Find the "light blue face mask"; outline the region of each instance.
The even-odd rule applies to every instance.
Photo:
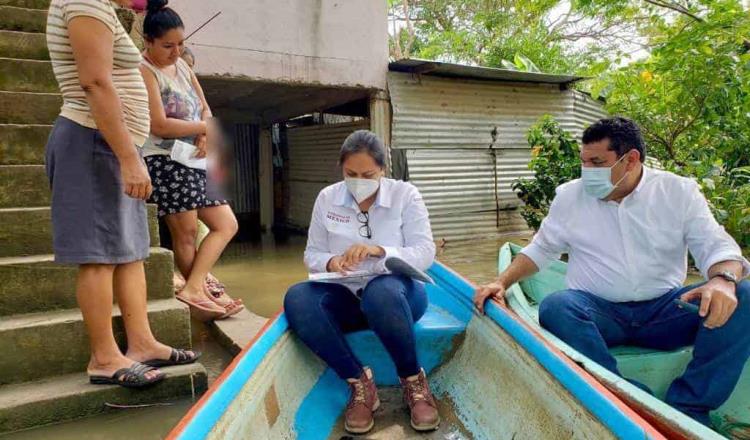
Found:
[[[617,182],[613,184],[611,180],[612,170],[625,156],[625,154],[610,167],[582,167],[582,179],[585,192],[591,196],[599,199],[603,199],[607,198],[627,175],[627,173]]]

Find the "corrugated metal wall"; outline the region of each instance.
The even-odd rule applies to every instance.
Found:
[[[309,224],[313,206],[319,191],[325,187],[342,179],[340,170],[337,165],[340,148],[345,138],[355,130],[369,128],[369,120],[339,124],[311,126],[292,128],[287,131],[287,137],[289,156],[289,206],[287,221],[297,227],[306,228]]]
[[[435,238],[464,239],[503,233],[520,233],[528,230],[516,207],[521,203],[510,188],[512,181],[519,177],[532,176],[527,166],[531,154],[526,139],[528,129],[543,115],[550,114],[556,117],[563,127],[578,136],[586,124],[604,115],[598,104],[586,95],[570,90],[561,91],[558,85],[495,82],[431,77],[389,72],[388,83],[393,111],[392,148],[406,150],[410,179],[422,192],[431,215],[433,230]],[[496,227],[493,157],[488,148],[492,142],[492,132],[496,127],[497,137],[494,146],[497,156],[498,190],[501,205],[500,226]]]
[[[573,113],[574,119],[572,123],[574,127],[572,131],[576,138],[580,141],[580,137],[584,129],[591,123],[599,119],[608,117],[609,115],[605,110],[602,103],[594,99],[588,95],[575,90],[570,90],[564,93],[573,101]]]
[[[259,213],[260,209],[259,178],[259,137],[260,133],[259,126],[254,124],[234,124],[234,161],[235,165],[234,194],[235,199],[232,204],[235,213]]]

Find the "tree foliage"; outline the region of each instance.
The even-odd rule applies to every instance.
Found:
[[[717,218],[744,247],[750,247],[750,14],[739,0],[390,0],[392,47],[400,46],[401,53],[391,53],[394,58],[415,57],[530,71],[583,74],[593,79],[578,85],[596,97],[604,97],[608,112],[632,118],[642,127],[650,155],[660,160],[668,170],[698,179]],[[516,184],[516,188],[531,207],[525,215],[531,226],[537,225],[552,181],[558,178],[554,169],[545,169],[544,161],[557,160],[543,155],[534,157],[531,164],[539,178],[536,187],[530,182]],[[534,130],[537,134],[546,132],[548,141],[554,138],[549,121]],[[549,154],[558,154],[550,146]]]
[[[634,23],[621,21],[594,14],[592,8],[579,8],[576,4],[558,0],[389,0],[391,58],[397,59],[413,57],[479,65],[502,67],[505,61],[516,67],[519,55],[544,72],[571,72],[596,73],[604,69],[621,51],[623,41],[630,40],[634,34]]]
[[[592,92],[605,95],[609,113],[631,116],[642,127],[651,155],[660,159],[667,168],[677,173],[696,178],[701,185],[716,217],[743,246],[750,247],[750,132],[750,59],[747,37],[750,33],[750,17],[737,1],[704,1],[686,13],[680,13],[672,22],[662,22],[651,38],[653,49],[648,58],[604,74],[595,81]]]

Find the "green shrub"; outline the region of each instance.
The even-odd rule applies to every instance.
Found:
[[[577,142],[550,116],[545,116],[530,128],[527,139],[532,149],[532,157],[529,163],[529,169],[534,172],[534,179],[518,179],[512,183],[512,188],[524,203],[521,214],[530,228],[537,230],[548,212],[550,204],[555,195],[556,187],[566,182],[580,177],[580,167],[579,148]]]
[[[719,160],[712,164],[696,162],[687,165],[675,171],[681,174],[695,177],[700,185],[714,216],[717,220],[748,254],[750,247],[750,166],[746,166],[729,169],[722,161]]]

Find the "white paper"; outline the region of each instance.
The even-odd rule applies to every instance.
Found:
[[[310,281],[333,282],[343,280],[349,280],[363,278],[369,278],[375,275],[372,272],[359,270],[361,271],[356,271],[348,272],[345,274],[334,272],[310,273],[309,278]]]
[[[197,158],[195,157],[199,150],[193,145],[183,141],[176,139],[172,148],[170,155],[171,159],[188,167],[196,169],[206,170],[207,167],[206,158]]]

